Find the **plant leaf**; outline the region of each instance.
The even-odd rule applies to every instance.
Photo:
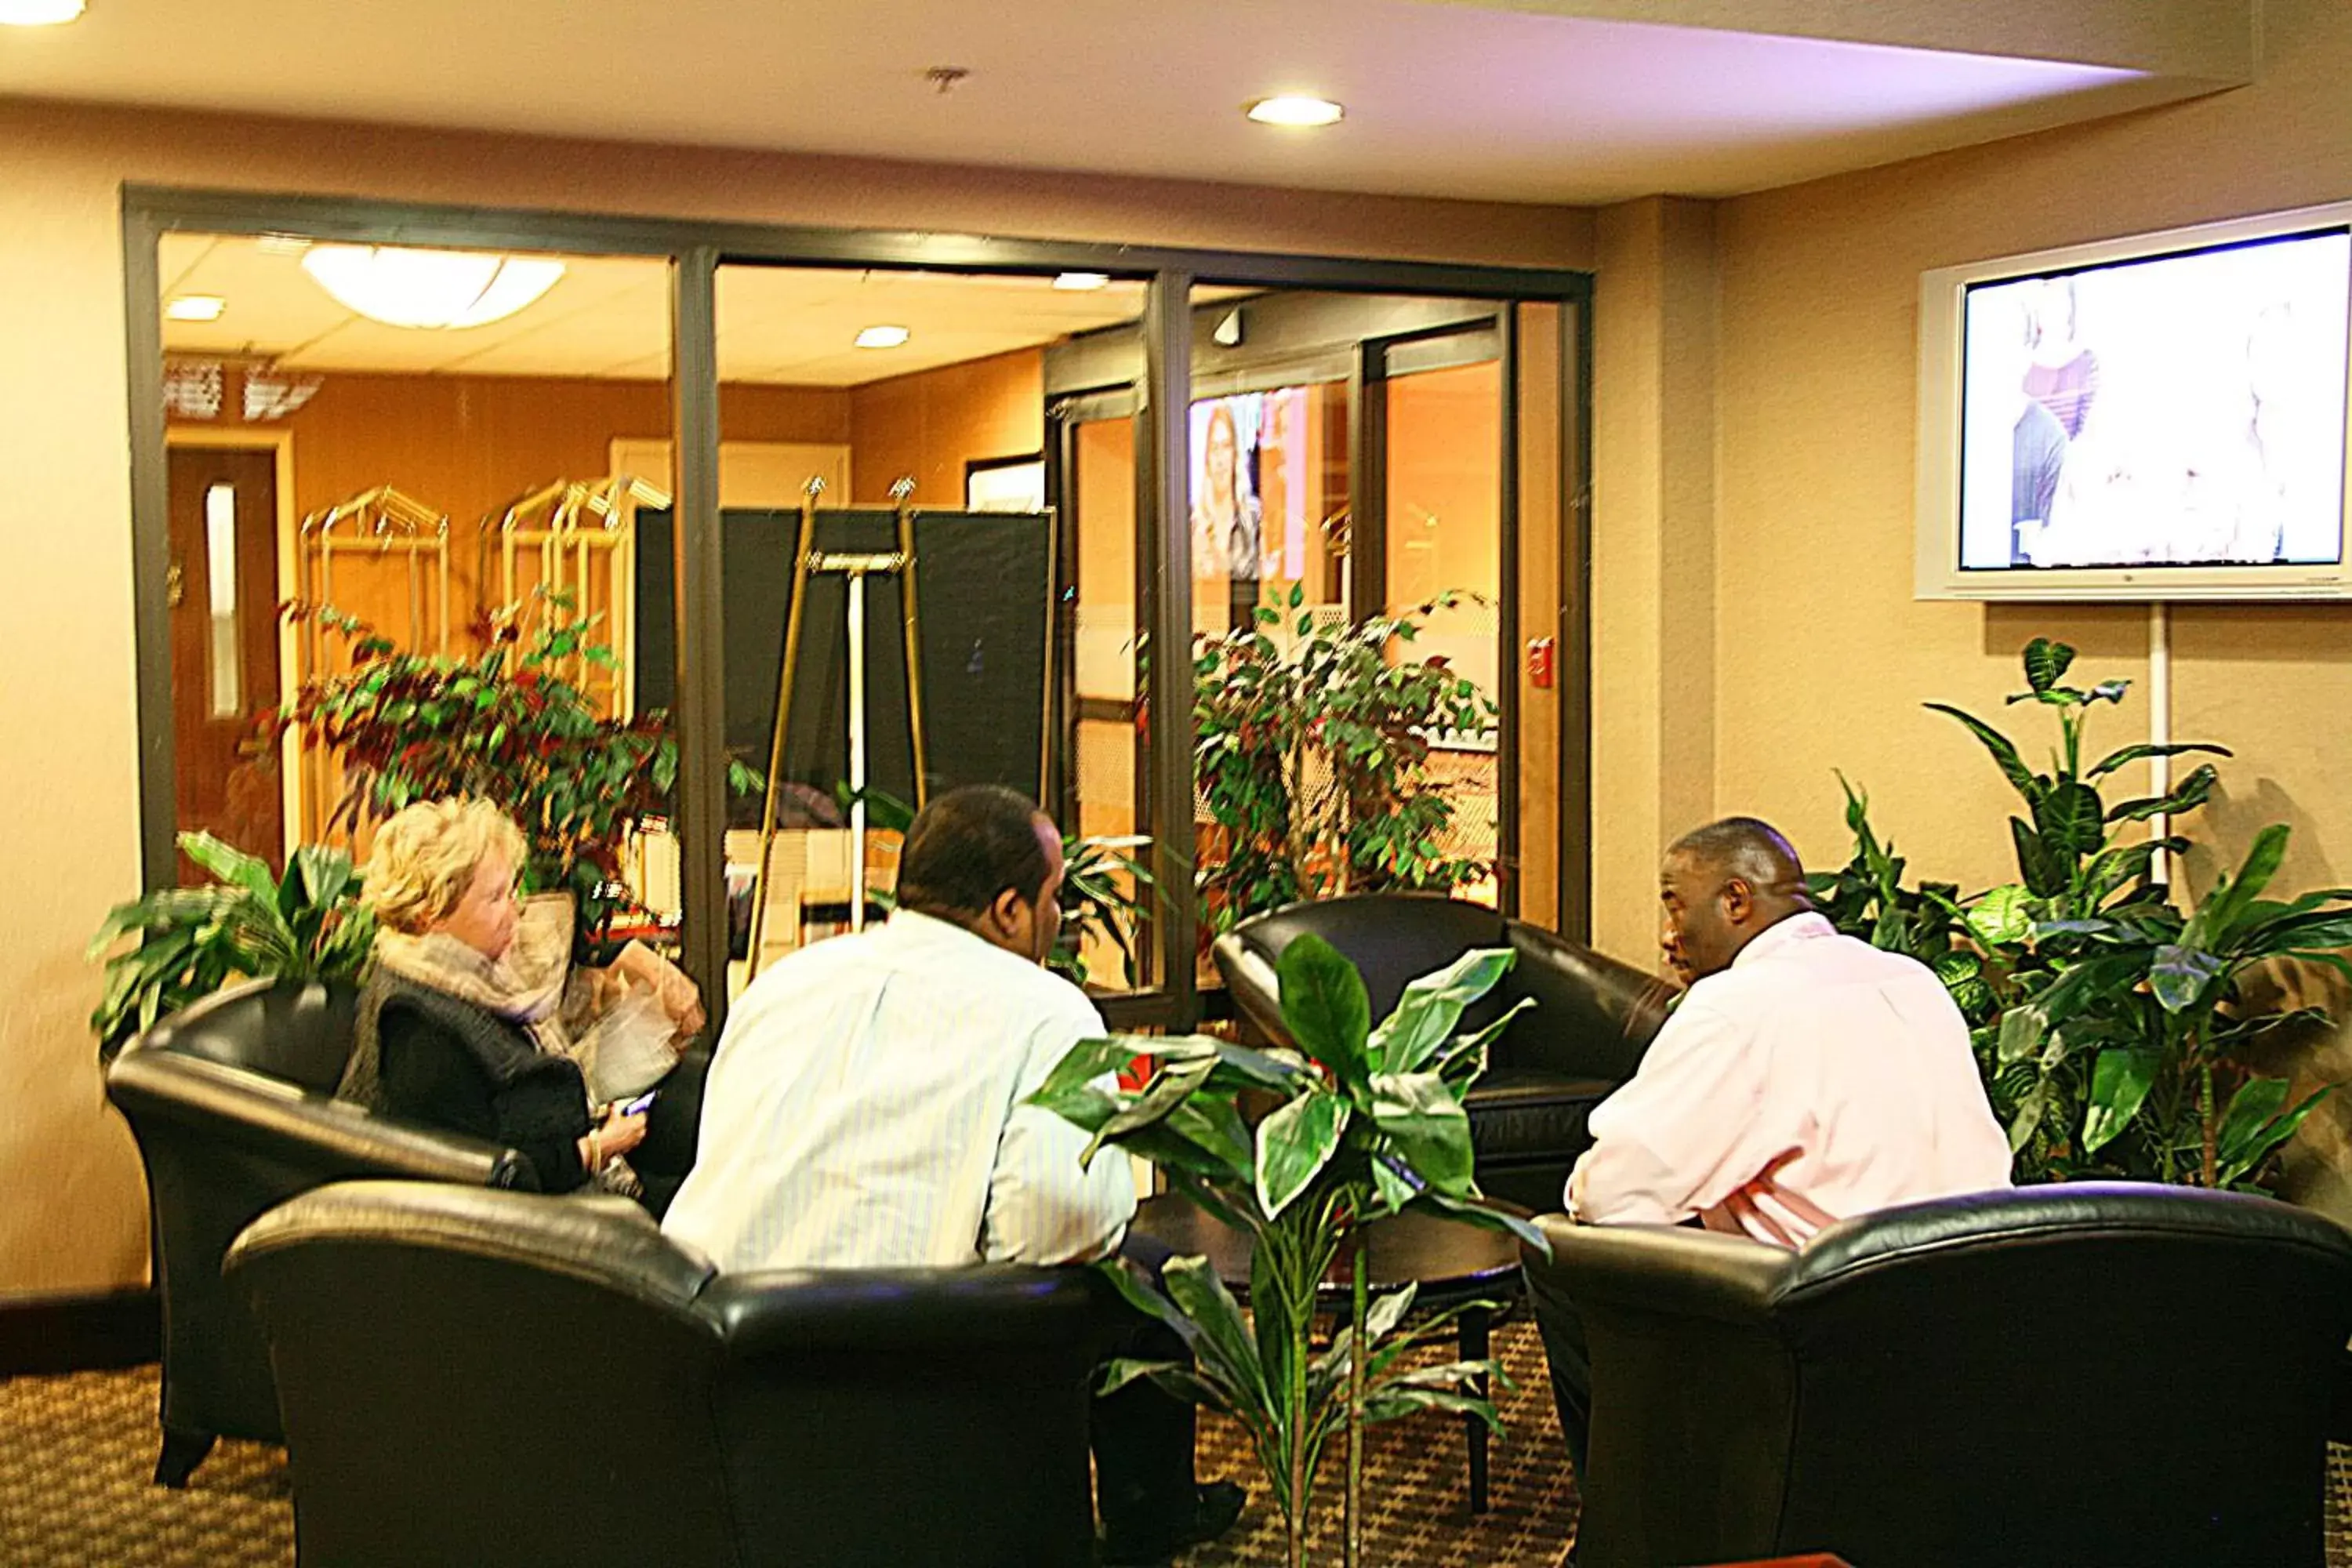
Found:
[[[1471,949],[1444,968],[1407,982],[1396,1007],[1371,1036],[1370,1048],[1376,1072],[1408,1073],[1420,1069],[1445,1041],[1466,1008],[1486,995],[1516,963],[1516,952],[1507,948]]]
[[[1269,1220],[1276,1218],[1306,1190],[1336,1152],[1352,1109],[1346,1099],[1318,1086],[1294,1098],[1267,1117],[1258,1127],[1255,1191],[1261,1208]]]
[[[2110,1048],[2100,1052],[2095,1062],[2083,1131],[2084,1152],[2095,1153],[2120,1134],[2142,1108],[2162,1058],[2162,1052],[2150,1048]]]
[[[178,834],[177,846],[199,867],[220,881],[241,887],[275,908],[278,879],[262,859],[246,853],[205,831]]]
[[[2158,946],[2147,977],[2150,989],[2166,1011],[2179,1014],[2195,1005],[2200,994],[2224,973],[2225,962],[2214,953],[2192,947],[2168,943]]]
[[[2256,1078],[2242,1086],[2225,1112],[2217,1139],[2217,1180],[2225,1184],[2237,1181],[2262,1163],[2273,1150],[2287,1141],[2334,1086],[2326,1086],[2314,1092],[2292,1110],[2280,1113],[2288,1088],[2284,1079]]]
[[[1144,1091],[1097,1130],[1080,1157],[1081,1167],[1088,1164],[1101,1146],[1159,1125],[1202,1085],[1214,1067],[1214,1058],[1200,1057],[1163,1062]]]
[[[2072,858],[2093,854],[2103,847],[2105,840],[2103,804],[2097,791],[2075,780],[2062,780],[2033,804],[2034,825],[2044,846],[2054,854]]]
[[[1266,1401],[1267,1384],[1254,1340],[1236,1300],[1203,1257],[1172,1258],[1160,1272],[1168,1294],[1200,1332],[1192,1340],[1197,1356],[1225,1381],[1252,1394],[1261,1404]]]
[[[2004,775],[2018,791],[2031,798],[2036,784],[2035,774],[2023,763],[2013,743],[1995,729],[1957,707],[1938,702],[1928,702],[1923,705],[1932,710],[1941,712],[1958,721],[1975,735],[1991,755]]]
[[[1970,935],[1987,948],[2023,943],[2032,936],[2034,928],[2030,910],[2031,896],[2021,884],[2010,884],[1989,890],[1967,910],[1963,922]]]
[[[2121,748],[2095,763],[2084,775],[2087,779],[2097,780],[2134,762],[2155,757],[2168,757],[2195,752],[2229,756],[2234,754],[2226,747],[2204,743],[2184,743],[2155,744],[2141,742]]]
[[[2218,773],[2210,763],[2199,766],[2183,778],[2168,794],[2161,796],[2143,797],[2124,802],[2106,813],[2109,822],[2145,820],[2159,815],[2184,813],[2202,805],[2210,795],[2218,783]]]
[[[2032,690],[2038,694],[2051,690],[2071,665],[2076,653],[2071,646],[2037,636],[2027,646],[2022,654],[2023,668]]]
[[[1277,970],[1283,1021],[1301,1050],[1339,1075],[1351,1087],[1361,1088],[1368,1075],[1366,1043],[1370,1030],[1369,997],[1361,976],[1354,965],[1326,940],[1307,932],[1294,939],[1280,954]]]
[[[1373,1120],[1411,1168],[1428,1185],[1454,1197],[1468,1197],[1474,1191],[1474,1159],[1468,1120],[1462,1105],[1440,1073],[1375,1074],[1370,1081]]]

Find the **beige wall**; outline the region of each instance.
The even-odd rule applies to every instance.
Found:
[[[2120,714],[2102,713],[2099,738],[2116,743],[2146,737],[2147,612],[2137,608],[1926,604],[1911,600],[1916,297],[1920,271],[1985,257],[2352,196],[2352,12],[2336,0],[2284,0],[2265,9],[2272,58],[2257,85],[2199,101],[1724,204],[1718,224],[1722,332],[1717,387],[1716,808],[1758,811],[1784,822],[1813,860],[1841,857],[1845,848],[1833,766],[1869,785],[1878,823],[1923,864],[1972,887],[2013,877],[2004,818],[2013,797],[1971,740],[1917,703],[1941,698],[1989,713],[2017,686],[2016,651],[2036,633],[2077,643],[2090,669],[2139,682]],[[2287,819],[2298,829],[2287,879],[2305,886],[2352,880],[2352,778],[2342,766],[2343,710],[2352,689],[2352,605],[2183,607],[2172,613],[2175,734],[2231,745],[2222,795],[2197,828],[2234,854],[2263,821]],[[2026,713],[2011,711],[2012,726],[2039,735]],[[2191,870],[2202,883],[2214,863],[2199,857]]]
[[[1590,259],[1590,215],[1561,209],[1318,195],[1162,181],[1096,179],[732,152],[693,151],[0,102],[0,535],[10,555],[0,595],[0,798],[7,804],[0,847],[15,890],[0,918],[0,1076],[12,1086],[0,1145],[0,1291],[69,1291],[137,1281],[145,1268],[143,1199],[130,1139],[103,1102],[86,1024],[98,980],[79,950],[107,907],[139,887],[121,217],[123,182],[711,218],[1561,267]]]

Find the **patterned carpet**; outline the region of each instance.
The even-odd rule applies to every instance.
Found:
[[[290,1492],[281,1450],[255,1444],[223,1442],[183,1493],[152,1487],[158,1370],[152,1367],[0,1382],[0,1554],[5,1568],[54,1564],[112,1568],[284,1568],[293,1561]],[[1491,1446],[1490,1512],[1474,1521],[1468,1510],[1464,1436],[1458,1422],[1430,1415],[1377,1426],[1368,1435],[1369,1564],[1434,1568],[1467,1563],[1555,1568],[1571,1534],[1576,1503],[1549,1402],[1540,1349],[1528,1324],[1499,1328],[1494,1343],[1521,1387],[1502,1394],[1510,1441]],[[1280,1563],[1284,1536],[1240,1427],[1217,1416],[1203,1417],[1199,1473],[1205,1479],[1228,1476],[1252,1485],[1252,1502],[1233,1535],[1182,1559],[1192,1568]],[[1328,1525],[1318,1536],[1318,1561],[1338,1562],[1341,1473],[1334,1463],[1317,1496]]]
[[[68,1564],[108,1568],[285,1568],[293,1562],[290,1493],[281,1451],[257,1444],[224,1442],[183,1493],[152,1487],[158,1371],[148,1368],[0,1381],[0,1561],[7,1568]],[[1369,1436],[1367,1568],[1556,1568],[1572,1534],[1577,1501],[1549,1406],[1540,1350],[1530,1325],[1517,1321],[1498,1329],[1494,1345],[1520,1386],[1501,1395],[1509,1440],[1492,1447],[1490,1512],[1475,1518],[1468,1512],[1464,1441],[1458,1423],[1426,1415],[1376,1426]],[[1253,1500],[1234,1533],[1181,1560],[1189,1568],[1238,1568],[1282,1562],[1282,1529],[1261,1485],[1253,1485]],[[2352,1568],[2352,1448],[2332,1449],[2327,1534],[2330,1568]],[[1255,1466],[1239,1427],[1219,1417],[1203,1419],[1200,1474],[1254,1481]],[[1338,1563],[1340,1480],[1334,1464],[1320,1489],[1314,1562]]]

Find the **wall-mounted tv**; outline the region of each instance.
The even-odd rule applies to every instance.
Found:
[[[1946,268],[1921,276],[1916,593],[1921,598],[2127,600],[2352,597],[2347,536],[2347,378],[2352,376],[2352,202]]]

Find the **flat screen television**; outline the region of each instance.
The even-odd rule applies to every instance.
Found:
[[[1921,276],[1916,595],[1942,599],[2139,600],[2352,597],[2346,521],[2348,376],[2352,376],[2352,202],[1944,268]]]

